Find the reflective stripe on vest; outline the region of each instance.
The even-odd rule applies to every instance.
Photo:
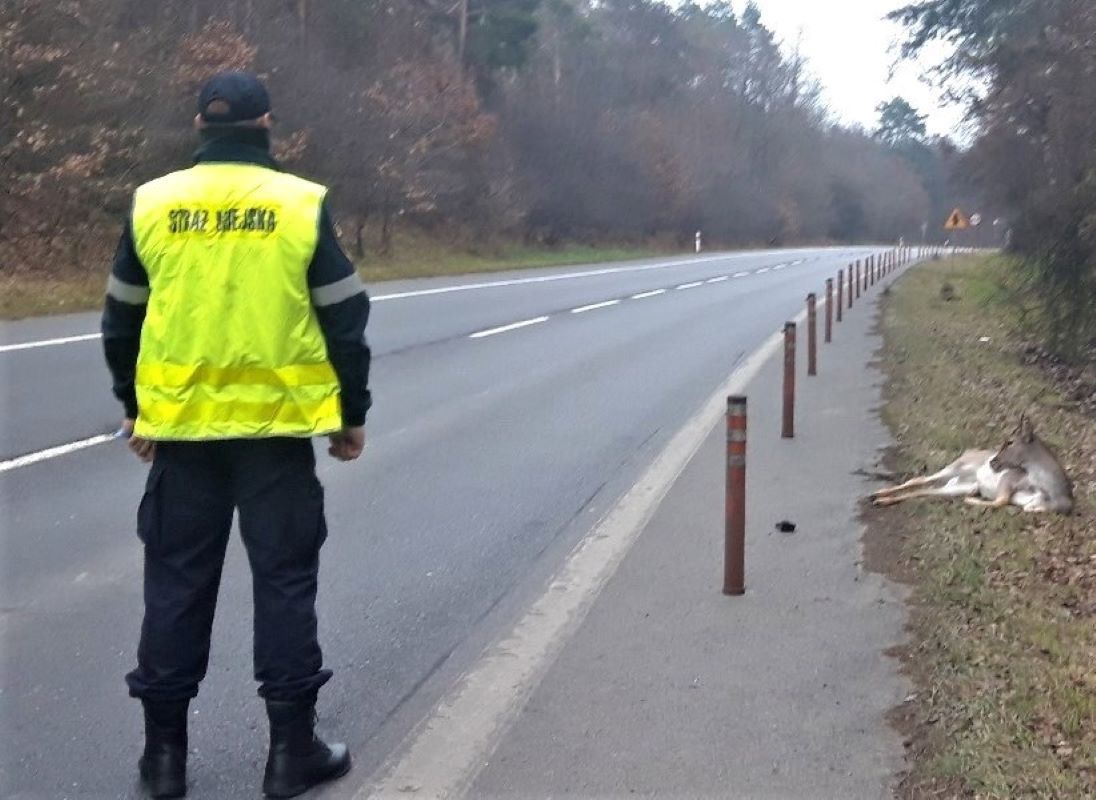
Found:
[[[135,249],[149,276],[148,307],[143,327],[136,379],[139,412],[135,434],[156,440],[191,440],[284,436],[310,436],[333,432],[341,427],[338,381],[328,359],[307,283],[307,271],[316,247],[324,187],[278,171],[251,164],[204,163],[143,185],[135,193],[132,222]]]

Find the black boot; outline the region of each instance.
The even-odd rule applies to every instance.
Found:
[[[145,727],[145,750],[138,764],[142,784],[151,798],[179,798],[186,795],[187,720],[188,701],[158,702],[143,700]]]
[[[352,762],[344,744],[328,745],[314,734],[315,710],[315,698],[294,701],[267,700],[266,704],[270,725],[270,749],[263,782],[264,795],[271,798],[289,798],[299,795],[317,784],[343,776],[349,771]]]

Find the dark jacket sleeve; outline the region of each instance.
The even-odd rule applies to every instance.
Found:
[[[134,381],[142,327],[145,317],[149,292],[149,283],[147,274],[135,251],[130,223],[128,219],[117,248],[108,284],[101,324],[103,344],[106,361],[112,375],[114,395],[123,403],[127,418],[137,418],[138,410]]]
[[[339,246],[330,214],[325,204],[321,211],[317,246],[308,271],[308,281],[313,303],[325,341],[329,358],[340,384],[343,425],[351,427],[363,425],[372,400],[368,384],[371,355],[365,334],[371,304],[354,266]]]

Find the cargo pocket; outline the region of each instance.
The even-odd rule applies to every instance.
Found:
[[[328,530],[327,528],[324,501],[324,490],[318,479],[313,478],[314,484],[312,490],[317,517],[316,546],[317,553],[327,539]]]
[[[147,481],[145,491],[139,505],[137,519],[137,535],[147,548],[155,548],[161,542],[162,514],[161,487],[164,470],[162,462],[155,460],[151,467]]]

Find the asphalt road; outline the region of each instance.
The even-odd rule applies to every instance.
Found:
[[[336,464],[318,447],[331,531],[323,554],[320,611],[326,662],[337,673],[320,698],[321,728],[347,740],[357,761],[353,777],[327,794],[342,797],[367,778],[490,640],[523,609],[561,560],[739,360],[801,309],[804,296],[868,248],[749,252],[385,284],[373,287],[374,406],[365,457],[350,465]],[[0,329],[0,495],[3,505],[0,549],[0,738],[0,798],[136,797],[135,765],[141,741],[139,705],[126,697],[122,676],[132,666],[141,611],[140,550],[133,528],[146,469],[114,441],[22,465],[14,459],[116,429],[120,415],[95,338],[40,344],[95,333],[97,314],[6,323]],[[257,797],[265,746],[265,718],[251,678],[250,580],[240,543],[234,538],[223,579],[209,675],[191,711],[191,798]]]

